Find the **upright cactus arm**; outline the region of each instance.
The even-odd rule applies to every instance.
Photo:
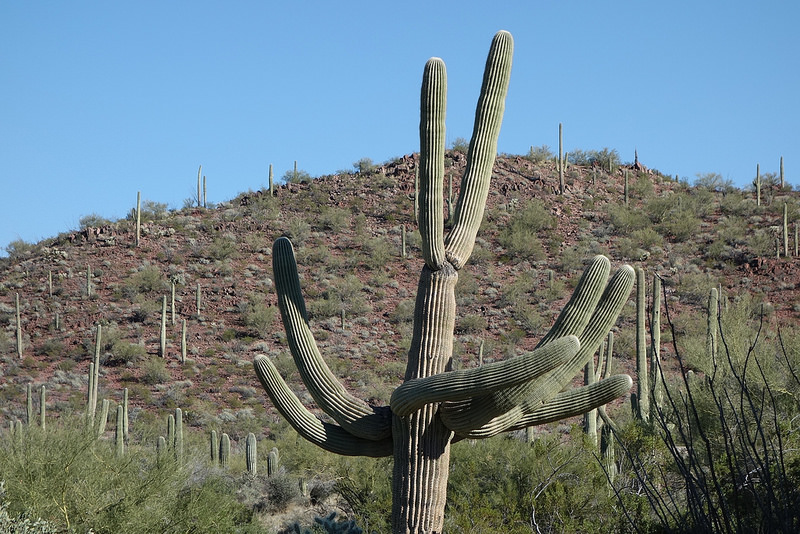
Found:
[[[348,393],[342,384],[338,381],[322,358],[308,324],[306,308],[301,292],[295,257],[290,240],[280,237],[273,245],[273,268],[280,312],[287,335],[288,344],[301,378],[319,407],[336,421],[342,428],[356,437],[368,440],[380,441],[391,436],[391,416],[388,407],[374,407]]]
[[[439,58],[430,58],[426,64],[423,74],[420,107],[421,112],[420,123],[420,162],[419,185],[420,208],[418,221],[424,262],[432,271],[440,270],[445,261],[444,230],[443,191],[447,76],[444,62]]]
[[[565,362],[576,354],[580,346],[578,338],[574,336],[568,336],[521,356],[471,369],[456,371],[408,380],[393,392],[391,400],[391,409],[396,415],[404,417],[430,403],[461,400],[483,395],[528,381],[539,376]]]
[[[511,70],[513,51],[513,38],[508,31],[500,31],[494,36],[486,62],[483,81],[476,111],[473,132],[468,152],[467,167],[464,174],[454,215],[453,229],[447,237],[446,246],[447,259],[457,269],[462,268],[469,258],[474,247],[476,236],[482,220],[489,188],[492,170],[497,154],[497,142],[504,112]]]
[[[392,455],[393,442],[390,437],[378,441],[359,438],[337,425],[321,421],[305,408],[295,394],[291,391],[270,360],[265,355],[257,355],[254,360],[254,368],[262,386],[268,393],[275,407],[281,414],[303,438],[325,450],[338,454],[349,456],[383,457]]]

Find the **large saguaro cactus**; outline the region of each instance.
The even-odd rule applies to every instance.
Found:
[[[373,406],[349,394],[323,361],[310,329],[291,242],[280,237],[273,246],[273,266],[279,306],[289,346],[300,375],[319,408],[331,416],[334,422],[322,421],[309,412],[287,386],[268,357],[257,355],[253,363],[259,379],[277,409],[303,437],[324,449],[345,455],[394,456],[392,524],[394,532],[442,532],[451,443],[465,438],[476,439],[578,415],[623,395],[633,385],[629,375],[617,375],[584,387],[563,390],[597,350],[627,299],[633,284],[633,270],[626,265],[609,279],[610,262],[602,255],[593,259],[552,329],[532,353],[472,369],[452,371],[453,336],[456,319],[455,288],[459,271],[470,257],[485,206],[510,73],[513,43],[510,33],[502,31],[495,35],[488,57],[466,166],[449,236],[444,235],[443,184],[444,171],[446,70],[439,58],[428,60],[423,74],[420,123],[419,224],[424,259],[414,311],[414,324],[404,383],[394,391],[389,406]]]

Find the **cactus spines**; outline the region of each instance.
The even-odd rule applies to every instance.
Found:
[[[124,454],[124,426],[123,422],[124,418],[122,405],[117,405],[116,416],[115,439],[115,447],[116,457],[121,458]]]
[[[23,359],[23,338],[21,322],[21,318],[19,298],[18,292],[15,296],[15,311],[16,329],[15,327],[16,335],[16,345],[17,355],[19,359]]]
[[[451,371],[456,311],[455,288],[459,271],[469,258],[483,216],[511,66],[513,42],[510,33],[502,31],[495,36],[488,57],[465,172],[454,211],[452,230],[444,239],[443,211],[444,63],[434,58],[425,65],[421,100],[419,216],[424,264],[420,275],[414,311],[413,331],[404,383],[394,391],[389,406],[372,406],[350,395],[322,359],[309,326],[290,240],[280,237],[273,246],[273,268],[279,306],[290,350],[301,377],[316,403],[334,422],[322,421],[306,409],[287,386],[268,357],[259,354],[253,361],[256,374],[275,406],[301,436],[327,450],[346,455],[394,456],[392,523],[394,532],[442,532],[451,444],[454,439],[480,438],[585,413],[626,393],[632,385],[631,377],[621,375],[601,380],[589,386],[563,390],[597,350],[627,300],[634,281],[633,269],[625,265],[610,277],[610,261],[600,255],[593,260],[552,329],[533,352],[520,357],[467,370]]]
[[[247,434],[245,451],[246,461],[246,469],[250,476],[257,476],[257,441],[254,433],[251,432]]]
[[[183,419],[181,408],[176,408],[174,418],[175,422],[174,443],[173,445],[176,458],[178,461],[182,460],[184,451]]]
[[[637,374],[636,415],[639,420],[645,421],[649,421],[650,390],[646,343],[646,327],[645,320],[646,298],[646,282],[644,270],[638,266],[635,268],[636,274],[636,352]]]
[[[227,467],[230,459],[231,444],[229,435],[226,433],[222,433],[220,440],[219,453],[219,462],[221,467]]]
[[[166,358],[166,333],[167,311],[167,298],[165,294],[162,299],[161,317],[160,330],[160,345],[159,354],[162,358]]]
[[[43,384],[40,389],[40,406],[39,404],[40,427],[43,432],[46,428],[46,388]]]
[[[267,475],[271,477],[277,474],[279,466],[279,452],[277,448],[273,447],[270,451],[268,455],[267,464]]]
[[[211,461],[213,465],[217,465],[219,462],[219,451],[220,443],[216,431],[212,430],[210,434],[210,455]]]

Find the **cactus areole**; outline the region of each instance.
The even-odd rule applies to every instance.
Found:
[[[506,30],[495,34],[487,60],[466,167],[450,233],[444,236],[443,183],[444,174],[446,73],[443,61],[432,57],[424,68],[421,99],[419,193],[419,226],[424,260],[415,304],[413,333],[404,383],[393,392],[389,406],[373,406],[349,394],[323,361],[309,326],[292,246],[287,238],[278,238],[273,247],[273,266],[279,306],[290,349],[302,380],[319,407],[335,421],[326,423],[307,410],[287,386],[268,357],[259,354],[253,362],[257,376],[278,410],[303,437],[324,449],[344,455],[376,457],[394,456],[392,522],[394,533],[441,532],[443,528],[451,443],[466,438],[477,439],[577,415],[602,405],[628,392],[633,382],[628,375],[613,376],[584,387],[563,390],[590,359],[613,325],[632,288],[634,273],[628,265],[609,278],[610,262],[602,256],[594,257],[553,327],[533,352],[473,369],[453,371],[451,363],[456,315],[455,288],[460,270],[471,254],[484,211],[510,75],[513,39]]]

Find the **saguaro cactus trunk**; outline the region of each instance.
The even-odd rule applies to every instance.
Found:
[[[419,280],[412,337],[404,383],[394,391],[389,406],[372,406],[348,393],[323,361],[310,330],[291,243],[285,238],[278,239],[273,246],[273,265],[278,304],[287,334],[287,342],[302,379],[317,405],[335,421],[323,422],[306,409],[287,386],[268,357],[259,354],[254,361],[255,372],[278,410],[303,437],[327,450],[345,455],[394,456],[392,523],[394,532],[441,532],[443,527],[451,442],[467,438],[478,439],[584,413],[624,394],[633,385],[629,375],[614,376],[583,387],[561,391],[593,356],[627,299],[633,284],[633,270],[625,265],[609,280],[610,262],[600,255],[593,260],[552,329],[534,351],[518,357],[467,370],[451,371],[456,310],[455,291],[459,271],[470,257],[485,206],[510,73],[513,42],[510,33],[502,31],[495,36],[488,57],[465,170],[448,237],[444,237],[444,130],[446,79],[444,63],[436,57],[428,61],[423,74],[420,130],[419,223],[424,264]]]

